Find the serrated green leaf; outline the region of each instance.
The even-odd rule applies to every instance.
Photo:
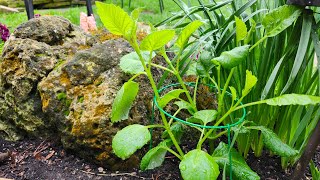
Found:
[[[235,16],[236,32],[236,41],[238,42],[245,39],[247,35],[248,31],[247,33],[247,28],[245,23],[239,18],[236,16]]]
[[[232,101],[235,101],[237,98],[237,92],[235,88],[231,86],[229,86],[230,92],[231,90],[232,97]]]
[[[233,147],[230,152],[231,153],[232,169],[233,174],[238,178],[236,179],[247,180],[259,180],[260,178],[257,173],[252,170],[251,169],[247,164],[245,160],[241,155],[241,154],[237,152]],[[229,159],[229,149],[228,145],[222,142],[220,142],[220,143],[212,155],[214,159],[218,164],[221,170],[222,168],[223,170],[225,163],[228,171],[230,166]]]
[[[132,125],[130,125],[117,132],[117,133],[114,137],[112,143],[112,147],[114,152],[118,157],[122,159],[126,159],[136,152],[137,150],[141,148],[150,141],[151,137],[150,133],[147,127],[142,125],[136,124]]]
[[[189,24],[183,29],[178,37],[177,42],[176,40],[176,45],[180,48],[184,48],[184,46],[188,43],[189,37],[204,23],[200,22],[202,21],[196,20],[194,21]]]
[[[142,170],[153,169],[158,167],[161,166],[165,158],[167,151],[164,147],[170,147],[172,144],[171,140],[166,140],[162,142],[157,146],[148,151],[142,159],[140,165],[140,169]]]
[[[242,61],[246,60],[247,57],[249,52],[249,45],[247,45],[243,46],[237,47],[229,51],[226,51],[222,53],[221,54],[219,57],[213,58],[213,63],[218,62],[220,63],[223,68],[230,69],[239,65]]]
[[[175,89],[167,93],[163,96],[162,96],[158,102],[158,105],[162,108],[166,106],[171,100],[179,98],[180,94],[187,91],[180,89]]]
[[[272,37],[277,35],[294,23],[296,20],[300,15],[302,11],[301,8],[296,7],[296,6],[289,5],[285,5],[274,9],[265,16],[262,21],[262,25],[265,27],[267,34],[268,37]]]
[[[320,97],[318,96],[307,95],[301,94],[284,94],[286,95],[281,95],[281,96],[265,100],[268,105],[276,106],[289,105],[304,105],[319,104],[320,102]]]
[[[194,118],[199,119],[205,124],[206,124],[213,121],[217,118],[218,112],[219,111],[213,110],[200,110],[202,111],[197,111],[193,116]]]
[[[135,82],[131,81],[127,81],[129,82],[124,83],[120,90],[118,91],[113,103],[112,107],[111,120],[112,123],[118,122],[122,120],[128,119],[128,115],[131,107],[138,93],[139,89],[139,84]]]
[[[269,129],[266,128],[262,126],[252,126],[251,128],[255,129],[260,130],[263,136],[263,140],[266,147],[273,152],[278,155],[284,157],[291,157],[296,155],[300,152],[292,148],[286,144],[282,142],[280,138],[273,132]]]
[[[143,72],[144,72],[144,68],[139,57],[136,52],[132,52],[124,56],[120,59],[120,63],[119,65],[122,71],[126,72],[124,73],[137,74]],[[143,51],[141,53],[144,61],[147,65],[148,64],[150,56],[149,57],[150,53],[151,52]],[[152,56],[152,58],[157,54],[153,53]]]
[[[172,124],[170,128],[171,131],[178,142],[179,144],[181,139],[181,138],[184,132],[183,124],[179,122],[176,122]],[[165,130],[162,134],[162,139],[170,139],[170,137],[167,130]]]
[[[105,27],[112,33],[116,35],[121,35],[126,36],[131,34],[132,29],[134,26],[134,22],[128,14],[118,6],[116,6],[113,4],[108,4],[97,1],[96,4],[97,8],[97,12],[100,17],[101,20]]]
[[[174,37],[175,33],[175,31],[166,29],[167,30],[161,30],[153,32],[147,36],[143,39],[140,45],[140,49],[142,50],[146,50],[151,51],[159,49],[163,47]]]
[[[246,80],[244,89],[242,91],[242,95],[243,97],[247,95],[255,85],[257,82],[257,77],[253,75],[251,71],[247,70],[246,71]]]
[[[196,149],[189,152],[184,156],[182,161],[180,162],[179,167],[181,174],[184,180],[216,180],[219,175],[219,167],[218,165],[210,155],[203,151],[198,149]]]
[[[197,74],[200,76],[208,76],[206,75],[210,74],[211,69],[215,66],[211,61],[213,58],[210,52],[206,51],[204,51],[200,53],[200,56],[198,61],[197,62],[196,71],[197,69]]]
[[[183,100],[179,101],[176,101],[173,103],[179,107],[179,109],[184,109],[188,110],[189,113],[193,115],[195,112],[191,104],[190,103]]]

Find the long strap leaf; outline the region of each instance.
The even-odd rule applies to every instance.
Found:
[[[282,94],[284,94],[288,89],[291,85],[295,79],[297,75],[300,70],[302,64],[305,57],[309,41],[311,31],[312,21],[312,16],[308,15],[309,14],[304,14],[303,19],[302,31],[301,33],[299,45],[298,49],[292,69],[288,80],[286,84],[281,93]]]
[[[319,78],[319,82],[318,86],[319,94],[317,95],[320,95],[320,42],[318,32],[317,34],[318,25],[315,24],[315,21],[313,21],[313,27],[311,32],[311,36],[313,41],[313,43],[315,50],[317,62],[317,66]]]

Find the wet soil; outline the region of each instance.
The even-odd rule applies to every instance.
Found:
[[[79,158],[74,154],[65,151],[59,143],[54,140],[42,139],[28,139],[17,142],[9,142],[0,139],[0,152],[11,152],[8,158],[1,162],[0,163],[0,178],[15,179],[26,179],[35,180],[39,179],[58,180],[74,180],[79,179],[84,180],[88,179],[93,180],[128,180],[144,179],[159,180],[174,180],[182,179],[179,170],[179,161],[171,155],[167,154],[165,162],[161,167],[143,172],[136,169],[129,172],[112,172],[105,168],[103,168]],[[282,170],[281,167],[280,158],[276,156],[271,156],[265,151],[261,158],[257,158],[250,152],[247,162],[250,167],[260,175],[261,179],[270,180],[289,180],[292,170],[290,169],[286,171]],[[315,156],[314,160],[318,167],[320,167],[320,145]],[[310,174],[307,170],[305,179],[312,179]]]

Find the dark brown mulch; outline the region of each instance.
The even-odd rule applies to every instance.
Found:
[[[182,179],[178,167],[179,161],[171,156],[168,155],[164,164],[160,168],[143,172],[136,170],[129,172],[111,172],[106,169],[90,163],[71,154],[62,149],[62,146],[52,140],[44,140],[40,139],[32,140],[28,139],[17,142],[9,142],[0,139],[0,152],[11,152],[10,158],[0,163],[0,178],[17,179],[28,179],[33,180],[40,179],[61,180],[65,179],[70,180],[74,180],[78,179],[85,180],[104,180],[102,179],[113,180],[119,179],[123,180],[130,179],[134,180],[138,179],[169,180]],[[261,179],[272,180],[290,180],[290,169],[288,173],[281,169],[280,157],[270,156],[265,152],[260,158],[256,158],[253,154],[250,154],[247,161],[248,165],[261,176]],[[319,146],[314,159],[319,168],[320,164],[320,146]],[[310,177],[310,173],[305,174]]]

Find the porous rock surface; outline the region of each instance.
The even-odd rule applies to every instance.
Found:
[[[112,138],[117,131],[129,124],[138,123],[147,125],[149,121],[148,117],[152,95],[147,87],[147,79],[142,77],[139,79],[141,88],[146,88],[140,91],[137,99],[129,114],[129,120],[113,124],[110,119],[113,100],[117,92],[128,78],[118,67],[119,59],[132,50],[126,42],[120,39],[96,43],[96,39],[82,31],[63,18],[57,17],[45,17],[36,18],[18,27],[5,45],[0,65],[0,138],[15,140],[22,138],[26,135],[33,136],[42,136],[49,135],[60,138],[64,147],[75,152],[80,156],[94,161],[110,169],[129,169],[138,165],[138,160],[141,156],[139,152],[124,162],[113,155],[111,146]]]

